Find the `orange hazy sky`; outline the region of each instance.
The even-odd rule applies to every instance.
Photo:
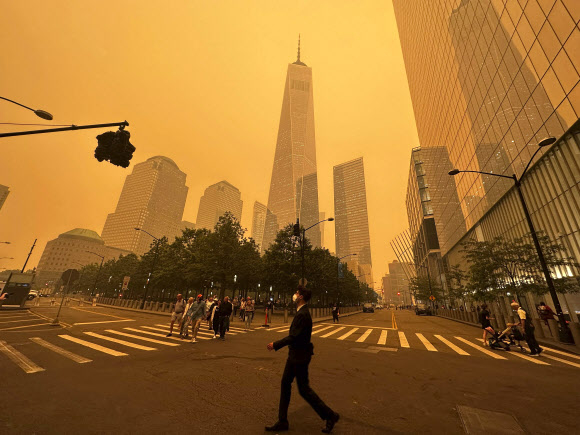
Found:
[[[296,0],[291,2],[242,0],[189,1],[102,0],[97,2],[0,0],[0,35],[3,51],[0,61],[0,95],[53,113],[53,124],[89,124],[129,120],[132,143],[137,147],[132,165],[155,155],[169,156],[186,173],[189,192],[183,220],[195,221],[200,197],[207,186],[224,179],[240,189],[244,203],[242,223],[250,231],[253,201],[267,202],[287,65],[295,60],[298,32],[302,35],[302,60],[313,69],[314,101],[320,209],[333,216],[332,166],[360,156],[364,156],[375,287],[395,256],[388,242],[408,226],[404,203],[411,148],[419,145],[391,1],[364,0]],[[0,182],[12,190],[0,214],[0,241],[9,240],[12,245],[0,245],[0,257],[15,257],[0,260],[0,267],[21,267],[35,237],[39,240],[28,266],[36,266],[47,241],[77,226],[101,232],[107,215],[114,210],[125,178],[134,165],[124,169],[94,160],[95,136],[105,130],[87,130],[2,139]],[[45,123],[31,112],[0,100],[0,122]],[[334,224],[326,224],[325,246],[334,251]],[[1,131],[35,128],[0,125]]]

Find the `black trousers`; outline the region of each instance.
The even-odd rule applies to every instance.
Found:
[[[220,332],[220,338],[224,338],[225,334],[227,329],[229,329],[229,322],[230,318],[227,316],[223,316],[218,320],[220,320],[220,324],[219,328]]]
[[[538,353],[541,349],[535,338],[535,336],[534,329],[529,328],[525,328],[525,339],[529,347],[532,354],[534,354]]]
[[[298,362],[287,360],[281,383],[281,393],[279,407],[279,413],[278,420],[282,422],[287,421],[287,416],[291,395],[292,383],[295,377],[297,382],[299,393],[323,420],[328,420],[333,416],[333,412],[319,397],[311,388],[309,384],[308,373],[308,368],[310,361],[310,357],[304,362]]]
[[[340,322],[339,321],[338,313],[334,313],[334,312],[332,313],[333,319],[333,324],[336,320],[336,322]]]

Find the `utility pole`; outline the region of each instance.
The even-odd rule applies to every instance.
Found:
[[[37,239],[36,238],[33,244],[25,262],[21,271],[21,273],[24,273],[25,269],[26,266],[32,253],[37,241]]]

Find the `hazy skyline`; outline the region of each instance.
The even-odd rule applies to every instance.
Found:
[[[107,214],[113,212],[125,179],[134,165],[158,154],[172,158],[187,175],[189,191],[183,220],[194,221],[204,188],[225,178],[240,189],[245,204],[266,203],[283,95],[282,85],[288,64],[295,61],[298,33],[302,34],[301,59],[313,69],[317,157],[320,211],[333,216],[332,166],[364,156],[375,282],[387,271],[387,262],[396,259],[388,242],[408,225],[404,203],[410,149],[419,145],[393,10],[391,2],[301,1],[286,4],[263,1],[173,2],[169,8],[156,2],[143,3],[102,1],[97,4],[31,1],[25,4],[2,1],[4,14],[0,17],[5,49],[0,65],[4,86],[0,95],[54,114],[53,124],[84,124],[127,120],[136,152],[129,168],[124,169],[94,160],[95,136],[105,130],[92,130],[2,139],[2,160],[5,164],[0,179],[12,191],[0,213],[0,240],[10,240],[12,245],[0,245],[0,255],[16,259],[0,261],[0,267],[21,267],[35,238],[39,240],[28,266],[36,266],[46,242],[76,227],[102,231]],[[1,122],[45,123],[29,111],[0,100]],[[326,247],[334,252],[333,224],[326,225]],[[243,209],[242,225],[251,231],[252,207]],[[3,131],[37,128],[1,125]]]

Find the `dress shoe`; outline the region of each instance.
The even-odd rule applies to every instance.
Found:
[[[321,431],[324,433],[331,433],[331,432],[335,425],[338,421],[340,417],[338,413],[334,413],[332,417],[330,419],[326,420],[326,427]]]
[[[264,430],[272,432],[277,432],[288,431],[289,427],[289,426],[288,422],[284,422],[278,421],[273,425],[271,426],[266,426]]]

